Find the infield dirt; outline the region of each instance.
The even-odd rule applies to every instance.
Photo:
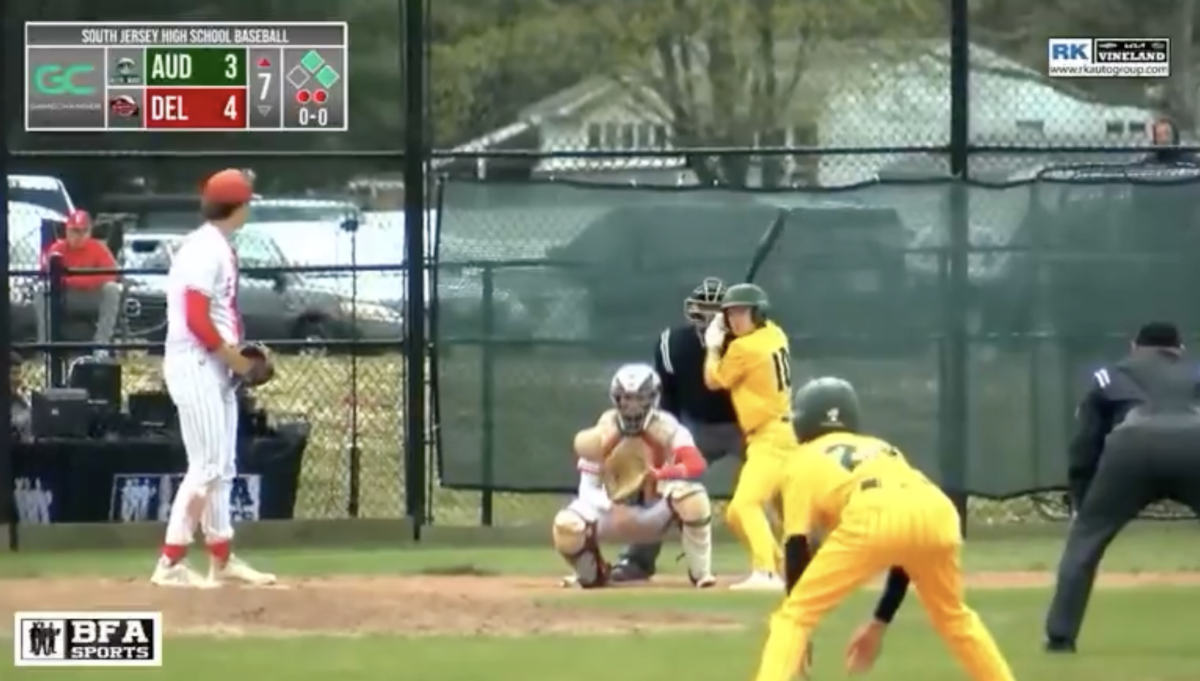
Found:
[[[730,630],[743,626],[734,619],[711,614],[654,609],[624,610],[597,602],[607,590],[588,592],[563,589],[553,577],[458,576],[336,577],[288,579],[281,587],[262,589],[228,587],[211,590],[175,590],[152,587],[141,579],[57,578],[0,581],[0,627],[6,625],[15,611],[163,611],[168,635],[194,635],[215,637],[385,634],[414,635],[457,634],[526,636],[544,634],[621,634],[642,631],[679,630]],[[969,575],[968,587],[983,589],[1046,587],[1054,582],[1051,574],[1034,572],[994,572]],[[1200,585],[1200,573],[1103,574],[1098,581],[1104,587]],[[683,579],[662,578],[647,585],[620,587],[624,589],[690,589]],[[563,604],[563,598],[579,598],[578,604]]]

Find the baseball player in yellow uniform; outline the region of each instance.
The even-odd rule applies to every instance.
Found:
[[[678,525],[690,580],[698,588],[708,588],[717,584],[711,570],[711,500],[705,488],[698,480],[707,466],[690,431],[670,414],[658,408],[662,390],[661,380],[652,367],[643,363],[621,366],[611,381],[610,392],[613,408],[603,413],[596,425],[579,432],[574,440],[580,479],[578,497],[554,517],[552,532],[554,546],[574,572],[565,583],[591,589],[608,585],[612,569],[600,554],[599,541],[659,542],[670,527]],[[628,503],[640,494],[643,504]]]
[[[1012,681],[1013,676],[997,646],[975,612],[963,603],[960,520],[953,503],[894,447],[880,439],[857,433],[859,402],[851,384],[838,378],[821,378],[804,385],[796,397],[796,430],[802,446],[787,462],[781,482],[784,509],[786,598],[772,618],[756,681],[787,681],[808,665],[809,638],[821,617],[859,586],[885,570],[889,570],[886,586],[872,620],[860,628],[851,639],[846,659],[851,672],[869,670],[879,653],[885,633],[912,580],[934,627],[974,681]],[[828,533],[814,557],[810,556],[809,539],[819,529]]]
[[[778,573],[781,556],[779,545],[767,515],[767,508],[775,495],[783,459],[797,447],[791,420],[791,374],[789,342],[784,332],[767,318],[769,300],[764,290],[755,284],[737,284],[728,289],[722,301],[722,314],[714,318],[705,333],[706,357],[704,369],[706,387],[728,390],[746,445],[746,457],[732,498],[726,509],[726,521],[750,551],[752,572],[746,580],[732,585],[733,589],[782,591],[783,582]]]

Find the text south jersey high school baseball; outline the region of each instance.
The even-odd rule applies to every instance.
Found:
[[[204,185],[201,204],[206,222],[185,238],[172,262],[167,281],[167,330],[163,366],[165,384],[177,408],[188,467],[172,505],[162,552],[151,579],[155,585],[205,588],[232,581],[262,586],[276,582],[275,576],[255,570],[232,554],[230,545],[234,536],[229,501],[236,470],[238,414],[236,379],[256,371],[254,363],[240,353],[243,331],[237,305],[238,263],[230,238],[245,222],[252,191],[250,179],[240,170],[224,170],[210,177]],[[199,524],[211,558],[208,577],[196,573],[183,561]]]

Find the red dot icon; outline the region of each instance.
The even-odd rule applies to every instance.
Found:
[[[296,94],[296,101],[302,104],[307,103],[310,99],[310,95],[309,91],[305,89],[300,89]]]
[[[314,101],[319,104],[326,102],[328,98],[328,93],[322,89],[318,89],[314,91],[312,96]]]

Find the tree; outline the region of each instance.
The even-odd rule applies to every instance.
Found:
[[[441,0],[432,7],[430,108],[435,142],[439,147],[451,147],[512,123],[521,109],[546,96],[570,86],[594,74],[595,63],[590,55],[602,53],[607,36],[582,22],[580,3],[567,0]]]
[[[739,3],[704,0],[653,0],[645,2],[606,3],[592,10],[589,25],[605,27],[614,46],[610,72],[639,104],[672,129],[674,147],[751,147],[818,146],[818,123],[828,96],[834,89],[873,88],[876,82],[847,83],[841,80],[846,63],[830,64],[831,58],[857,60],[864,66],[890,59],[902,41],[929,37],[945,24],[940,6],[926,0],[865,0],[798,2],[759,0]],[[703,183],[742,187],[751,182],[755,159],[739,153],[707,157],[689,156],[689,165]],[[785,181],[787,157],[772,155],[757,159],[762,186],[777,186]],[[814,156],[801,161],[797,180],[810,180],[815,169]]]

